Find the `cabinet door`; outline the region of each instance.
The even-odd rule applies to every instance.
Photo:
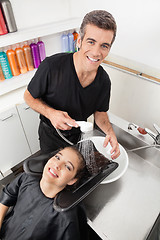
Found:
[[[17,111],[16,107],[13,108],[7,111],[0,113],[0,170],[3,174],[4,173],[9,170],[16,165],[26,158],[31,155],[31,151],[30,150],[23,130]]]
[[[38,136],[39,118],[39,114],[31,109],[26,103],[22,103],[24,104],[17,105],[18,113],[19,111],[19,116],[21,120],[22,125],[28,141],[32,154],[36,152],[40,149],[39,144]]]

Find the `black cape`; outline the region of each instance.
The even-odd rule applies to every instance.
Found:
[[[57,212],[53,207],[53,198],[47,198],[42,192],[40,188],[39,182],[39,178],[31,176],[25,173],[22,173],[12,182],[4,188],[0,196],[0,202],[7,206],[13,206],[12,210],[7,214],[3,222],[0,234],[0,239],[13,240],[51,240],[49,239],[58,240],[72,240],[88,239],[87,230],[87,222],[85,212],[82,206],[79,205],[68,211],[64,212]]]

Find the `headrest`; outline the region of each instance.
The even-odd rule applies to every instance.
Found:
[[[24,171],[28,174],[36,176],[41,176],[43,171],[43,169],[48,160],[58,152],[56,151],[53,152],[44,154],[40,153],[38,154],[41,154],[37,156],[33,155],[32,155],[24,161],[23,166]]]

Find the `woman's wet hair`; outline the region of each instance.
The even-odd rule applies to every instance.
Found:
[[[112,15],[108,12],[104,10],[95,10],[86,14],[83,19],[82,23],[80,27],[80,33],[81,39],[82,41],[86,32],[86,26],[90,24],[91,25],[93,25],[105,30],[109,30],[113,31],[114,36],[113,37],[111,45],[114,41],[116,36],[117,26],[115,20]]]

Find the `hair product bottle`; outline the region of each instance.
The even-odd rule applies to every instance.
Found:
[[[33,61],[35,69],[36,68],[38,68],[40,64],[40,60],[38,47],[36,43],[34,42],[33,41],[30,45],[32,56]]]
[[[5,23],[1,9],[0,7],[0,35],[3,35],[8,33],[8,31]]]
[[[74,37],[72,33],[70,33],[68,34],[69,48],[69,52],[74,52]]]
[[[1,63],[0,66],[0,81],[6,80],[5,79],[2,69],[1,65]]]
[[[27,66],[25,60],[24,53],[22,49],[19,45],[18,43],[16,46],[16,47],[15,51],[18,63],[19,68],[21,73],[23,74],[27,72],[28,70],[27,71]]]
[[[45,47],[44,42],[39,40],[37,43],[39,51],[40,61],[42,62],[46,57]]]
[[[4,77],[6,78],[4,79],[10,79],[12,76],[11,68],[10,67],[6,53],[4,51],[0,50],[0,62]]]
[[[6,53],[7,53],[7,55],[11,69],[13,76],[17,76],[21,73],[20,72],[17,60],[15,51],[12,49],[8,49]]]
[[[1,0],[0,2],[3,13],[5,20],[5,21],[7,25],[8,30],[10,33],[13,32],[17,31],[17,28],[13,12],[11,4],[9,0]]]
[[[62,53],[63,52],[69,52],[69,42],[68,35],[67,34],[63,34],[61,37]]]
[[[77,42],[78,34],[75,30],[73,33],[74,39],[74,51],[77,52]]]
[[[26,63],[28,71],[32,71],[34,68],[33,59],[32,58],[31,49],[27,42],[24,42],[24,44],[22,48],[23,50]]]

